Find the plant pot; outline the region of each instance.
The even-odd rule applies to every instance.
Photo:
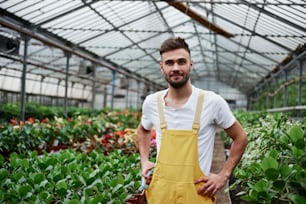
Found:
[[[126,203],[127,204],[146,204],[145,192],[143,191],[142,193],[138,194],[133,194],[133,197],[127,200]]]

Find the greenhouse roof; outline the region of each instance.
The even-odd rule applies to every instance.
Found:
[[[20,43],[19,52],[0,52],[0,68],[8,68],[17,72],[5,73],[9,75],[21,75],[25,41],[24,34],[31,37],[28,42],[27,59],[29,63],[28,73],[42,77],[65,78],[67,58],[66,56],[72,54],[70,61],[70,80],[86,85],[91,83],[88,76],[79,72],[89,72],[81,68],[89,67],[93,61],[96,67],[97,78],[102,83],[109,83],[112,76],[110,70],[115,70],[129,78],[137,79],[145,83],[150,83],[159,88],[167,86],[159,70],[159,48],[162,41],[171,36],[180,36],[186,39],[190,46],[194,65],[194,70],[191,76],[193,82],[209,77],[236,89],[245,94],[250,93],[254,87],[276,69],[290,56],[295,57],[299,50],[305,47],[306,37],[306,4],[304,0],[213,0],[163,1],[124,1],[72,0],[7,0],[0,2],[0,35],[17,39]]]

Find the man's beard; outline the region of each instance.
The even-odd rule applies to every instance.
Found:
[[[178,89],[184,86],[189,80],[190,76],[190,72],[188,71],[186,75],[184,75],[183,79],[179,81],[172,81],[169,76],[169,79],[166,75],[165,77],[166,81],[170,84],[169,85],[175,89]]]

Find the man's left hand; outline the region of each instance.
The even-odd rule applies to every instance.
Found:
[[[219,190],[223,187],[224,187],[228,179],[226,177],[222,176],[219,174],[211,174],[203,178],[201,178],[195,181],[195,184],[201,183],[205,183],[204,184],[201,188],[198,189],[198,194],[205,196],[209,196],[213,197],[217,192]]]

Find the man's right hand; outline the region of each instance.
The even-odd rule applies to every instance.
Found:
[[[147,175],[149,171],[150,170],[155,167],[155,163],[154,163],[150,161],[145,161],[147,162],[142,162],[141,166],[142,168],[142,176],[146,178],[148,178],[148,175]]]

